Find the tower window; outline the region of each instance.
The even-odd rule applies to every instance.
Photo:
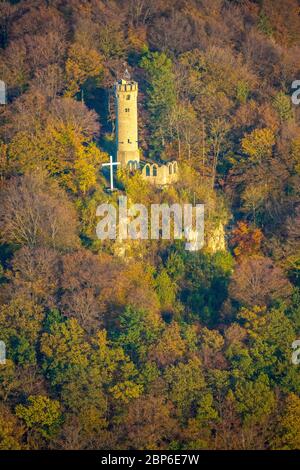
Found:
[[[129,108],[125,108],[125,112],[129,112],[131,110]]]
[[[130,100],[130,95],[128,95],[130,94],[126,95],[126,100]]]

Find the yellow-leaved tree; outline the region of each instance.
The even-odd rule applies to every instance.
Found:
[[[50,175],[55,177],[63,187],[77,194],[78,192],[85,193],[96,185],[97,175],[101,166],[101,162],[105,160],[106,155],[100,151],[94,142],[88,141],[70,125],[52,126],[50,123],[45,130],[38,133],[32,136],[24,132],[18,133],[12,141],[9,147],[9,163],[12,169],[19,171],[33,170],[36,166],[46,169]]]
[[[28,404],[24,405],[19,403],[16,407],[16,415],[25,422],[27,429],[27,437],[28,441],[33,437],[35,439],[41,436],[46,439],[50,439],[56,432],[61,422],[62,416],[60,410],[60,404],[57,400],[53,400],[44,395],[28,396]]]
[[[300,448],[300,398],[296,394],[292,393],[287,396],[285,406],[284,413],[281,419],[280,424],[280,437],[274,447],[288,450],[294,450]]]
[[[73,96],[78,93],[82,84],[89,78],[100,79],[103,70],[101,56],[95,49],[88,49],[79,43],[75,43],[70,47],[65,67],[67,86],[66,96]]]
[[[242,149],[245,154],[248,155],[251,160],[256,163],[261,163],[264,158],[271,156],[273,147],[275,144],[275,137],[274,133],[271,129],[267,128],[261,129],[256,129],[249,134],[245,135],[245,136],[242,140]]]

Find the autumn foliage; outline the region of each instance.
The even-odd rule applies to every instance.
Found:
[[[7,356],[5,364],[0,363],[0,450],[27,449],[116,449],[191,450],[300,449],[300,393],[299,366],[291,364],[292,344],[300,336],[300,109],[291,102],[291,83],[300,77],[300,21],[298,0],[265,0],[261,1],[197,0],[24,0],[0,2],[0,79],[6,82],[7,106],[0,105],[0,341],[5,341]],[[186,252],[183,240],[100,241],[96,236],[97,205],[108,202],[116,206],[118,194],[127,195],[129,203],[205,204],[205,248],[198,252]],[[116,176],[117,193],[107,192],[107,176],[100,166],[115,150],[115,114],[113,85],[127,70],[139,86],[139,143],[143,156],[159,161],[177,159],[180,172],[177,184],[159,189],[142,180],[140,174],[121,171]]]

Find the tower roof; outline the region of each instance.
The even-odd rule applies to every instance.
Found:
[[[127,68],[126,69],[124,73],[124,79],[128,81],[132,80],[131,79],[131,76]]]

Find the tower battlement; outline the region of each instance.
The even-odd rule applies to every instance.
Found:
[[[122,79],[115,83],[115,93],[122,92],[127,92],[138,91],[138,86],[137,82],[132,81],[127,81],[123,79]]]

